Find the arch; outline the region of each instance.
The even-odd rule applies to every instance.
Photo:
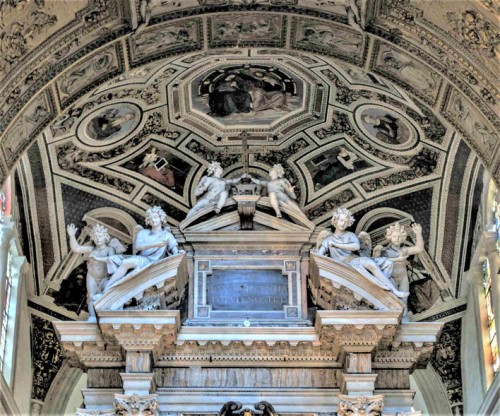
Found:
[[[395,219],[395,221],[410,222],[415,221],[412,215],[398,209],[392,208],[384,207],[382,208],[377,208],[372,210],[368,213],[363,216],[358,222],[356,226],[356,234],[359,234],[361,231],[369,229],[371,225],[380,219],[389,217]]]
[[[207,29],[201,26],[200,16],[207,15],[210,19],[236,10],[264,14],[268,11],[274,11],[273,6],[251,7],[236,7],[230,10],[213,6],[193,7],[188,10],[161,8],[155,10],[149,26],[140,34],[134,34],[131,26],[123,26],[121,18],[129,15],[128,23],[136,21],[137,10],[130,8],[133,2],[127,3],[123,11],[115,1],[110,1],[108,6],[105,2],[96,2],[76,15],[73,25],[67,25],[31,53],[17,65],[10,65],[11,73],[3,95],[8,97],[0,125],[0,141],[5,160],[0,165],[0,177],[2,183],[21,155],[35,139],[42,129],[91,86],[85,85],[66,97],[60,90],[61,83],[74,85],[67,78],[73,68],[83,62],[90,62],[97,57],[95,46],[100,45],[99,53],[105,50],[112,63],[95,74],[92,87],[96,87],[106,80],[124,72],[128,66],[133,67],[174,54],[188,53],[194,50],[209,50],[218,46],[214,40],[206,46],[200,33]],[[429,103],[462,134],[469,145],[478,153],[496,181],[500,175],[500,160],[498,148],[485,133],[481,140],[491,142],[484,144],[463,126],[461,117],[444,104],[439,109],[428,98],[405,78],[405,74],[398,76],[383,70],[367,53],[368,39],[375,43],[375,52],[386,46],[388,54],[404,54],[406,50],[417,60],[418,66],[413,72],[420,71],[423,83],[425,70],[433,71],[445,92],[441,93],[448,106],[452,101],[458,105],[472,106],[468,116],[479,115],[497,129],[500,123],[491,107],[495,99],[487,94],[481,97],[473,85],[485,86],[493,91],[495,83],[486,67],[476,62],[479,68],[475,67],[468,51],[462,51],[453,37],[442,31],[432,33],[427,22],[417,8],[411,7],[405,10],[406,20],[399,19],[393,9],[404,10],[404,3],[381,1],[378,9],[370,12],[374,19],[361,37],[364,43],[359,57],[349,58],[347,54],[334,48],[329,50],[293,37],[291,49],[328,55],[363,67],[370,60],[370,69],[380,76],[395,82],[412,95]],[[186,15],[191,17],[197,37],[189,48],[168,47],[159,53],[156,49],[148,56],[146,51],[138,61],[132,56],[140,36],[151,36],[155,29],[165,25],[164,20],[168,20],[168,26],[175,27],[188,21]],[[322,11],[296,6],[291,9],[278,9],[284,19],[294,22],[294,29],[308,19],[322,25],[340,28],[345,26],[345,18],[329,10]],[[454,61],[463,71],[448,68],[427,52],[429,43],[441,52],[451,45],[468,58]],[[417,46],[407,31],[396,35],[387,33],[383,24],[389,15],[395,25],[414,25],[421,36],[425,36],[428,40]],[[93,43],[84,44],[84,37],[79,38],[82,45],[75,44],[73,35],[79,31],[83,34],[98,30],[103,23],[110,26],[92,39]],[[13,75],[33,71],[35,61],[40,66],[29,76],[37,78],[35,83],[29,78],[28,87],[17,85],[22,78]],[[118,60],[126,58],[123,54],[124,45],[131,49],[126,65]],[[61,45],[76,53],[62,59]],[[476,80],[469,85],[460,77],[461,72]],[[13,143],[11,138],[22,132],[22,143]],[[21,131],[21,125],[28,119],[32,121],[27,131]],[[72,40],[70,44],[59,43],[62,35]],[[103,20],[96,19],[95,14],[103,13]],[[280,38],[274,46],[283,46]],[[244,47],[248,45],[238,43],[234,46]],[[460,90],[467,94],[467,98],[461,95]],[[98,61],[101,66],[105,63]]]
[[[65,415],[68,404],[74,390],[79,387],[81,378],[83,374],[81,369],[73,367],[70,367],[68,360],[65,361],[59,370],[50,387],[45,398],[43,406],[40,415],[54,416]]]

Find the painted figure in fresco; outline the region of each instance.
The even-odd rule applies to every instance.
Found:
[[[411,227],[416,236],[416,244],[413,246],[403,246],[407,238],[407,233],[404,227],[397,223],[390,226],[386,231],[386,237],[389,242],[389,245],[385,247],[380,247],[376,250],[380,252],[380,255],[391,259],[394,264],[392,272],[392,279],[396,287],[402,291],[409,291],[410,285],[407,269],[407,257],[423,252],[424,248],[424,242],[422,236],[422,227],[418,224],[413,224]]]
[[[245,113],[252,114],[267,110],[284,111],[290,111],[287,104],[287,98],[284,83],[278,74],[256,68],[240,68],[230,70],[226,73],[212,81],[208,98],[208,102],[210,109],[210,115],[224,117],[236,113]]]
[[[327,255],[336,261],[344,263],[352,267],[384,289],[393,292],[398,298],[406,298],[410,293],[406,291],[399,291],[391,282],[390,277],[392,270],[389,262],[383,271],[379,266],[371,257],[360,257],[353,253],[360,249],[360,242],[356,234],[346,230],[354,223],[354,218],[349,210],[342,208],[338,208],[333,213],[332,219],[333,233],[326,232],[327,236],[323,234],[318,235],[317,253],[321,255]]]
[[[395,117],[390,114],[386,114],[381,116],[362,115],[362,121],[373,126],[374,129],[377,130],[376,137],[380,140],[386,143],[395,145],[404,143],[407,139],[399,134],[399,119]]]
[[[254,70],[256,71],[252,71],[252,76],[258,81],[248,81],[245,83],[246,89],[252,97],[252,108],[254,112],[257,112],[271,109],[288,111],[286,95],[281,88],[281,82],[265,74],[261,71]],[[275,88],[279,89],[266,89],[265,86],[266,83],[271,85]]]
[[[189,218],[207,206],[212,205],[216,213],[219,213],[226,201],[229,195],[228,185],[240,183],[242,176],[234,179],[222,179],[223,169],[219,162],[214,161],[208,166],[207,175],[202,178],[195,190],[195,196],[199,197],[202,196],[188,213],[186,218]]]
[[[121,114],[119,109],[114,108],[105,111],[104,113],[93,118],[89,123],[87,127],[87,131],[90,137],[95,140],[104,140],[108,139],[113,135],[121,131],[127,122],[135,119],[135,114],[130,111]]]
[[[234,74],[230,74],[217,84],[216,85],[214,91],[210,93],[209,97],[210,115],[225,116],[235,113],[249,113],[252,109],[252,98],[249,92],[244,89],[243,80]]]
[[[158,155],[157,150],[154,146],[150,152],[145,155],[142,163],[139,167],[139,172],[143,175],[150,178],[163,185],[170,187],[175,187],[175,181],[174,172],[169,167],[168,161]]]
[[[73,223],[67,226],[67,232],[70,239],[70,245],[72,252],[88,256],[87,265],[87,275],[86,279],[87,293],[87,300],[89,315],[89,319],[95,318],[94,301],[94,297],[102,292],[106,283],[108,275],[108,271],[105,264],[95,259],[96,256],[107,258],[109,256],[122,253],[126,250],[116,238],[111,239],[107,229],[103,226],[99,224],[93,226],[90,236],[94,245],[79,245],[75,236],[78,230]]]
[[[270,202],[278,218],[282,218],[280,206],[285,206],[297,211],[302,215],[303,214],[299,206],[295,201],[297,198],[292,185],[284,176],[284,168],[279,164],[275,164],[269,173],[270,179],[269,181],[255,179],[251,177],[252,182],[258,185],[263,185],[267,187]]]
[[[106,291],[110,288],[117,282],[132,275],[150,265],[157,262],[162,259],[167,255],[174,255],[180,253],[177,242],[175,238],[168,227],[163,227],[166,223],[167,217],[166,213],[158,206],[154,206],[146,211],[145,223],[152,228],[146,230],[141,226],[137,226],[135,232],[133,246],[134,255],[115,255],[109,256],[93,255],[91,256],[95,261],[107,264],[107,271],[112,274],[110,279],[106,285]]]
[[[358,159],[358,156],[353,152],[348,151],[345,147],[340,147],[340,151],[338,155],[337,156],[337,160],[346,168],[350,170],[354,170],[355,168],[354,162]]]

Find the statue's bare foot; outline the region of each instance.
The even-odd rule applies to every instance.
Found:
[[[216,212],[214,213],[218,213],[216,214],[220,213],[221,210],[218,208],[217,207],[214,211]]]
[[[393,289],[393,291],[392,291],[398,298],[403,299],[408,297],[410,293],[411,292],[402,291],[396,290],[398,289]]]

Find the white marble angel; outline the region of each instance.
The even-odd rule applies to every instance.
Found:
[[[398,290],[405,291],[409,291],[409,281],[407,269],[407,259],[409,256],[421,253],[424,249],[424,243],[422,235],[422,227],[418,224],[412,224],[411,228],[414,232],[416,237],[416,244],[413,246],[403,246],[407,238],[407,233],[404,227],[397,223],[390,226],[386,231],[386,238],[389,242],[389,246],[377,246],[374,250],[374,256],[378,255],[389,258],[394,264],[391,277]]]
[[[353,224],[354,218],[349,210],[342,208],[338,208],[333,212],[332,221],[334,232],[323,231],[318,237],[317,247],[316,252],[321,255],[326,255],[339,262],[349,265],[384,289],[393,292],[398,298],[406,298],[409,292],[400,291],[394,286],[390,279],[392,271],[392,265],[390,261],[386,262],[382,270],[375,260],[369,257],[358,256],[353,252],[360,251],[360,242],[358,237],[353,233],[346,230]]]
[[[278,218],[282,217],[280,206],[286,206],[298,212],[302,215],[304,215],[300,209],[299,205],[294,201],[297,199],[294,188],[288,180],[289,179],[284,178],[284,170],[281,164],[275,164],[269,173],[270,179],[269,181],[256,179],[251,177],[252,182],[258,185],[263,185],[267,187],[270,203]]]
[[[234,179],[228,179],[222,178],[223,169],[220,163],[216,161],[212,161],[207,170],[207,176],[203,176],[195,190],[195,196],[201,197],[191,209],[188,213],[186,218],[189,218],[207,206],[213,205],[216,213],[219,213],[226,201],[229,195],[228,185],[240,183],[242,176]]]
[[[95,256],[104,257],[111,256],[125,252],[126,248],[115,238],[111,238],[106,227],[99,224],[93,226],[90,235],[94,245],[79,245],[75,237],[78,230],[73,223],[67,226],[67,232],[70,239],[70,245],[72,252],[87,256],[87,275],[86,279],[87,293],[87,300],[89,315],[89,319],[95,318],[94,301],[94,297],[103,292],[109,274],[105,264],[95,259]]]
[[[146,211],[145,223],[152,228],[144,229],[141,225],[136,226],[134,234],[133,251],[134,255],[91,256],[98,262],[106,263],[108,272],[112,275],[106,286],[106,291],[110,288],[117,282],[132,275],[150,265],[157,262],[162,259],[167,255],[174,255],[179,253],[178,244],[169,227],[165,227],[167,216],[165,212],[158,206],[154,206]]]

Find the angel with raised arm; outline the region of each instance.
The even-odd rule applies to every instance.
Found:
[[[188,213],[186,219],[192,216],[207,206],[213,205],[216,213],[219,213],[226,201],[229,195],[228,185],[239,183],[242,177],[243,176],[233,179],[228,179],[222,178],[223,169],[220,163],[216,161],[212,161],[207,170],[207,176],[203,176],[195,190],[195,196],[201,197],[191,209]]]
[[[166,223],[167,217],[166,213],[158,206],[154,206],[146,211],[145,223],[152,228],[146,230],[141,226],[137,226],[134,234],[133,251],[134,255],[114,255],[109,257],[99,256],[94,256],[95,261],[106,263],[108,272],[112,275],[106,286],[106,290],[125,277],[131,274],[129,271],[136,272],[162,259],[167,255],[174,255],[179,253],[178,244],[175,238],[168,227],[163,227]]]
[[[375,249],[383,256],[389,258],[394,264],[392,272],[392,279],[396,287],[402,291],[409,291],[409,281],[407,269],[407,259],[409,256],[421,253],[424,249],[424,243],[422,235],[422,227],[418,224],[412,224],[411,228],[414,232],[416,237],[416,244],[413,246],[402,246],[405,242],[407,238],[407,233],[404,227],[397,223],[395,223],[386,230],[386,238],[389,242],[389,245],[385,247],[381,246],[377,246]]]
[[[269,173],[270,179],[269,181],[261,180],[251,177],[252,182],[258,185],[266,185],[271,206],[275,211],[277,217],[282,218],[280,206],[286,206],[303,214],[299,206],[295,201],[297,198],[292,185],[284,176],[285,172],[281,164],[275,164]]]
[[[383,271],[373,258],[367,257],[361,257],[353,252],[360,251],[360,242],[358,237],[353,233],[346,230],[353,224],[354,218],[349,210],[342,208],[338,208],[333,212],[332,221],[332,225],[335,231],[327,236],[325,232],[320,233],[318,240],[322,237],[323,241],[317,243],[317,253],[321,255],[326,255],[339,262],[344,263],[352,267],[379,285],[383,289],[392,291],[398,298],[406,298],[409,293],[400,291],[393,285],[390,279],[392,268],[389,262]]]
[[[94,297],[103,291],[103,286],[106,282],[108,275],[108,271],[105,264],[95,260],[94,256],[105,257],[123,253],[126,249],[116,238],[111,239],[107,229],[103,226],[99,224],[95,224],[92,228],[90,235],[94,245],[79,245],[75,237],[78,230],[73,223],[67,226],[67,232],[70,239],[70,245],[72,252],[84,255],[88,257],[87,262],[87,275],[86,279],[87,293],[87,300],[89,315],[89,319],[95,318],[94,301]]]

